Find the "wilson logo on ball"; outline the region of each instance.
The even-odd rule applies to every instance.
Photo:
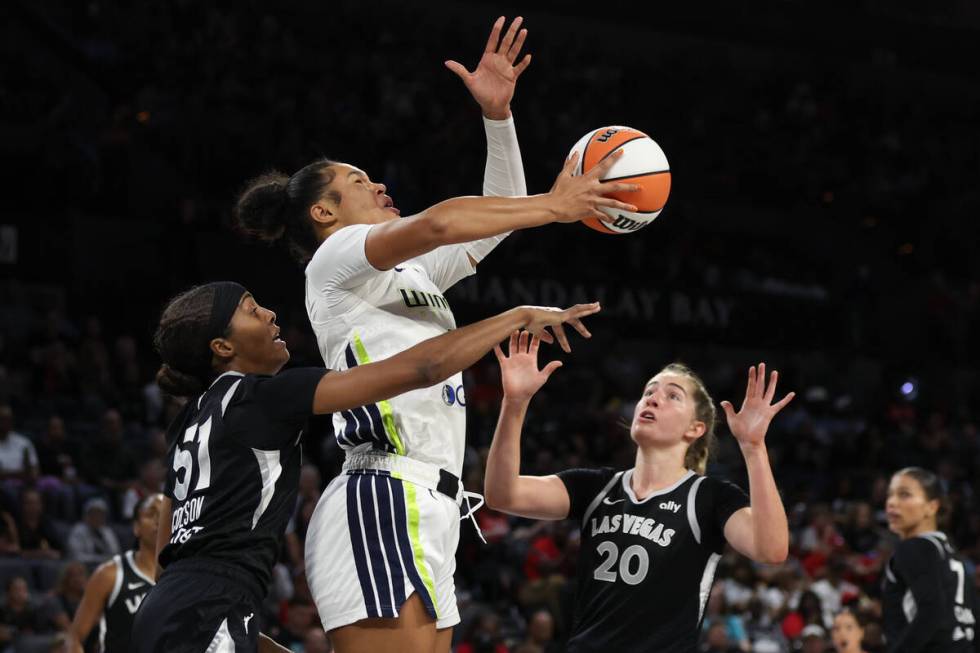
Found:
[[[590,131],[577,142],[569,154],[579,152],[579,164],[575,174],[583,174],[620,148],[625,152],[609,169],[603,177],[604,181],[613,180],[636,184],[640,189],[634,192],[612,193],[610,197],[637,206],[637,212],[627,212],[606,207],[600,209],[609,216],[608,220],[589,218],[582,222],[591,228],[609,234],[626,234],[635,232],[653,221],[663,209],[670,192],[671,176],[669,164],[663,151],[648,135],[638,130],[623,126],[609,126]]]

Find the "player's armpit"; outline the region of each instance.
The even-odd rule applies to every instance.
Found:
[[[546,520],[559,520],[568,517],[570,506],[570,498],[565,485],[557,475],[547,476],[519,476],[506,491],[502,492],[489,487],[485,488],[485,499],[488,507],[504,513],[527,518]]]

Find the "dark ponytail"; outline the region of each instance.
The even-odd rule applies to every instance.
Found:
[[[164,363],[159,369],[156,374],[156,382],[161,389],[166,393],[178,397],[189,397],[196,396],[202,393],[205,388],[205,381],[198,377],[181,372]]]
[[[335,178],[334,161],[324,158],[311,163],[290,176],[274,171],[251,180],[239,196],[236,204],[235,215],[238,226],[246,234],[271,244],[285,239],[291,254],[302,263],[306,263],[317,249],[319,242],[309,210],[316,202],[325,197],[336,203],[340,203],[340,194],[328,189]]]

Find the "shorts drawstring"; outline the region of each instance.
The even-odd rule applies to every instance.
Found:
[[[485,544],[488,544],[473,514],[485,503],[484,497],[480,494],[475,492],[471,492],[463,490],[462,495],[463,501],[466,501],[467,512],[460,517],[460,522],[468,518],[471,520],[480,540]],[[471,497],[479,500],[474,507],[470,502]]]

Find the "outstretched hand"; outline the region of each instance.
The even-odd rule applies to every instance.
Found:
[[[586,338],[591,338],[591,334],[582,322],[582,318],[598,313],[602,309],[598,301],[590,304],[578,304],[566,309],[548,307],[526,306],[520,308],[527,311],[527,320],[523,328],[532,335],[550,344],[557,340],[563,351],[570,353],[571,349],[563,325],[567,323],[581,335]],[[549,326],[554,335],[548,331]]]
[[[778,402],[773,404],[778,377],[778,372],[772,370],[767,387],[765,373],[765,363],[760,363],[757,369],[754,365],[749,368],[745,398],[737,414],[729,401],[721,402],[731,432],[741,446],[757,446],[763,444],[768,427],[774,416],[794,398],[795,393],[791,392]]]
[[[513,96],[517,79],[530,64],[531,55],[527,54],[519,63],[515,64],[527,35],[527,29],[518,30],[523,20],[520,16],[514,19],[502,39],[501,32],[506,19],[502,15],[494,24],[480,62],[474,71],[470,72],[461,64],[453,60],[446,61],[445,65],[461,79],[488,119],[502,120],[510,116],[510,103]]]
[[[507,356],[498,344],[493,348],[501,368],[502,382],[505,398],[520,402],[526,402],[545,384],[553,372],[563,365],[561,361],[552,361],[539,371],[537,356],[541,339],[537,336],[531,336],[526,330],[510,335]]]
[[[549,196],[556,202],[555,208],[558,222],[573,222],[589,218],[610,219],[610,216],[600,209],[607,207],[617,210],[633,212],[638,210],[636,206],[607,196],[612,193],[634,192],[641,188],[636,184],[613,180],[604,182],[602,178],[624,153],[624,149],[618,149],[583,174],[576,174],[580,153],[574,152],[567,158],[561,171],[549,192]]]

